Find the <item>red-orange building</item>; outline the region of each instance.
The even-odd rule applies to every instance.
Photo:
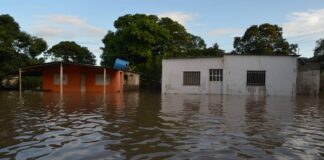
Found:
[[[124,72],[122,71],[104,67],[80,64],[71,63],[55,62],[51,62],[53,63],[48,63],[26,67],[21,69],[20,72],[23,77],[24,75],[31,76],[42,76],[42,90],[47,91],[51,91],[58,92],[62,91],[67,92],[123,92]],[[103,80],[106,79],[106,81]]]

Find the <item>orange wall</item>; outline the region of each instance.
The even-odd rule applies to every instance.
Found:
[[[81,90],[81,74],[84,74],[86,77],[86,92],[103,92],[103,85],[97,85],[95,84],[95,80],[96,74],[103,74],[103,68],[84,67],[80,66],[63,66],[63,73],[67,75],[68,79],[66,85],[63,85],[63,92],[73,92],[77,91],[80,92]],[[106,86],[106,91],[109,92],[114,92],[123,91],[123,72],[110,69],[106,69],[106,75],[110,77],[110,81],[109,82]],[[55,85],[54,82],[54,74],[59,74],[59,66],[47,69],[43,72],[43,90],[58,92],[60,91],[60,85]]]
[[[103,74],[103,69],[93,69],[89,68],[86,72],[86,88],[87,92],[103,92],[103,85],[97,85],[95,84],[95,80],[96,74]],[[107,69],[106,72],[108,78],[108,76],[110,77],[109,82],[106,86],[106,91],[109,92],[115,92],[120,91],[119,86],[119,82],[118,84],[119,78],[118,74],[120,71],[111,70]]]
[[[123,91],[124,90],[123,85],[124,87],[124,72],[120,71],[118,71],[120,75],[120,90]]]

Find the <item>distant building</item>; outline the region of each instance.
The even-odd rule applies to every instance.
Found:
[[[124,91],[138,90],[139,89],[140,81],[140,74],[138,73],[133,72],[129,72],[125,71],[124,74],[124,87],[123,85]]]
[[[185,58],[163,59],[162,66],[162,93],[189,94],[220,94],[243,95],[279,95],[292,96],[296,95],[297,91],[296,85],[298,64],[297,63],[297,56],[279,56],[257,55],[224,55],[223,57],[205,58]]]
[[[104,67],[80,64],[71,63],[55,62],[51,62],[53,63],[48,63],[31,66],[25,67],[20,69],[21,75],[24,76],[42,76],[42,90],[46,91],[63,92],[100,92],[119,92],[123,91],[124,77],[124,72],[122,71]]]
[[[15,89],[17,86],[19,78],[19,77],[15,75],[13,76],[9,76],[5,78],[1,81],[1,86],[0,88],[9,89]]]

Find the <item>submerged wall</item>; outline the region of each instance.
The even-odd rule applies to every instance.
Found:
[[[124,81],[123,88],[124,86],[124,91],[128,91],[137,90],[139,89],[140,81],[140,75],[136,73],[130,72],[124,72]]]
[[[169,93],[190,94],[209,94],[209,69],[223,69],[223,57],[218,58],[198,58],[176,59],[164,59],[162,62],[162,93]],[[183,71],[200,71],[200,86],[183,86]]]
[[[289,56],[269,56],[241,55],[228,55],[224,57],[224,94],[239,95],[281,95],[292,96],[296,94],[296,88],[297,66],[297,57]],[[265,71],[265,86],[247,86],[247,71]]]
[[[91,92],[103,92],[104,89],[103,84],[96,84],[96,75],[103,75],[103,68],[84,68],[77,66],[63,66],[63,83],[63,92],[78,92],[82,91]],[[114,92],[123,91],[124,76],[122,71],[119,71],[107,69],[106,73],[107,78],[106,89],[107,92]],[[51,91],[58,92],[60,91],[60,87],[59,83],[55,83],[55,75],[59,75],[60,72],[59,67],[55,67],[48,69],[44,70],[42,76],[43,82],[42,89],[46,91]]]
[[[212,58],[194,58],[172,59],[164,59],[162,62],[162,93],[197,94],[219,94],[242,95],[279,95],[294,96],[296,93],[297,63],[297,57],[293,56],[266,56],[244,55],[225,55],[224,57]],[[247,86],[247,71],[265,71],[266,78],[264,86]],[[196,86],[190,86],[184,85],[183,75],[185,71],[200,71],[200,85]],[[217,87],[213,88],[220,91],[215,92],[211,90],[211,83],[214,83],[209,80],[209,69],[223,69],[223,79]]]
[[[320,76],[320,90],[324,90],[324,71],[321,71]]]
[[[320,77],[321,77],[319,65],[315,63],[309,63],[307,64],[298,66],[297,87],[297,94],[306,95],[315,95],[319,94],[320,86]]]

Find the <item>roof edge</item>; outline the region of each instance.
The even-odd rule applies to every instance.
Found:
[[[225,55],[217,56],[205,56],[189,57],[179,57],[167,58],[163,58],[163,60],[181,59],[193,59],[208,58],[222,58],[226,56],[262,56],[267,57],[265,56],[276,57],[300,57],[300,55],[262,55],[246,54],[223,54]]]
[[[66,62],[50,62],[48,63],[44,63],[38,64],[22,67],[21,68],[22,70],[29,69],[37,68],[41,67],[54,66],[62,64],[65,65],[71,65],[78,66],[89,67],[100,68],[104,68],[116,70],[116,69],[110,67],[100,66],[93,65],[87,64],[76,63]]]

